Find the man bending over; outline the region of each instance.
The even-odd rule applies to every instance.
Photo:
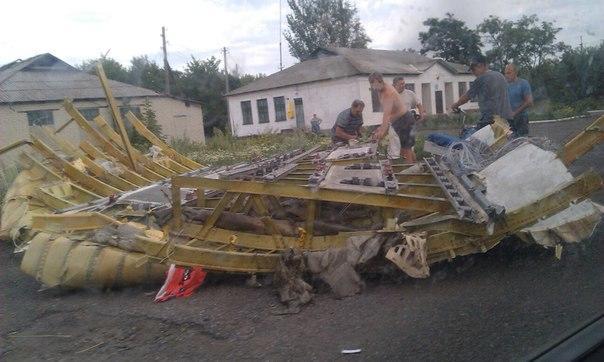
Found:
[[[391,127],[397,137],[389,137],[389,142],[396,143],[390,146],[389,149],[400,147],[400,155],[409,163],[416,162],[415,155],[412,149],[413,138],[409,136],[415,121],[414,116],[407,108],[396,90],[392,85],[384,83],[383,76],[379,73],[371,73],[368,79],[372,90],[377,91],[379,95],[379,99],[383,112],[382,124],[375,130],[373,135],[375,139],[381,140],[389,131]]]
[[[343,142],[348,143],[350,140],[357,139],[361,136],[361,128],[363,124],[363,118],[362,114],[364,107],[364,102],[360,100],[354,100],[350,108],[340,112],[334,125],[331,130],[332,140],[334,143]]]

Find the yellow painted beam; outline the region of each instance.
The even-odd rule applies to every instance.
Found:
[[[195,170],[204,166],[194,161],[179,153],[161,139],[147,128],[142,121],[139,120],[133,113],[129,111],[126,115],[126,117],[131,124],[138,133],[146,139],[152,144],[158,147],[167,155],[172,158],[177,162],[190,169],[191,170]]]
[[[176,176],[172,178],[172,189],[185,187],[211,189],[233,192],[263,195],[272,195],[282,197],[288,197],[311,200],[327,201],[403,209],[430,211],[446,211],[451,209],[449,202],[443,198],[399,194],[395,195],[375,194],[365,194],[354,191],[323,189],[313,189],[305,186],[291,185],[282,185],[278,183],[267,183],[252,181],[220,180],[198,177]]]
[[[84,140],[80,144],[80,149],[85,153],[92,159],[99,160],[107,160],[118,163],[123,166],[124,171],[121,177],[130,182],[138,186],[144,186],[150,184],[154,180],[160,180],[162,179],[161,175],[155,174],[143,167],[141,170],[142,173],[153,178],[150,179],[146,178],[139,174],[131,170],[125,165],[108,155],[107,155],[100,150],[89,142]]]
[[[106,96],[106,98],[113,116],[113,118],[118,126],[119,134],[121,138],[123,147],[130,163],[131,169],[138,172],[138,166],[135,159],[133,152],[134,149],[130,143],[130,141],[122,120],[121,115],[113,97],[112,92],[109,86],[109,82],[104,72],[102,65],[99,62],[96,67],[98,76]]]
[[[32,136],[32,146],[43,155],[56,163],[57,167],[64,172],[64,174],[72,180],[80,184],[84,187],[102,196],[108,196],[119,193],[121,191],[114,187],[92,177],[82,172],[68,162],[59,157],[51,148],[38,139]]]
[[[137,149],[133,149],[133,155],[135,160],[143,164],[143,165],[166,178],[178,173],[182,173],[190,171],[182,166],[181,166],[175,170],[172,170],[150,159],[144,155],[139,151]],[[101,131],[109,140],[113,142],[120,147],[120,138],[119,134],[114,131],[109,125],[103,117],[97,116],[94,120],[99,127]]]
[[[558,156],[567,167],[569,165],[584,154],[588,152],[595,146],[604,141],[604,116],[601,116],[588,126],[560,149],[558,153]]]

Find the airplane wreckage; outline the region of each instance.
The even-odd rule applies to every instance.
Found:
[[[491,249],[507,236],[516,235],[525,241],[559,249],[564,242],[577,242],[590,237],[600,219],[600,207],[587,198],[602,187],[601,177],[592,170],[574,178],[566,167],[604,139],[602,116],[556,152],[545,149],[529,139],[508,140],[509,128],[501,119],[473,134],[469,139],[413,164],[396,163],[379,154],[374,143],[299,150],[249,163],[225,167],[206,167],[180,154],[153,133],[132,113],[125,115],[132,128],[153,145],[151,154],[143,154],[130,145],[123,123],[101,67],[97,70],[118,130],[99,116],[89,123],[68,99],[63,107],[86,136],[77,146],[60,135],[60,129],[40,128],[27,140],[5,147],[1,152],[26,146],[19,159],[21,170],[5,196],[1,222],[1,238],[13,241],[18,251],[24,252],[21,269],[48,287],[117,287],[164,280],[168,267],[201,268],[205,271],[258,274],[275,272],[274,281],[284,302],[305,298],[310,289],[301,276],[310,271],[324,279],[338,295],[350,295],[359,291],[358,268],[375,261],[396,266],[413,278],[428,277],[431,264]]]

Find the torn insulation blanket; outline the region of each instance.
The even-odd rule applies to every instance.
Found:
[[[163,277],[166,269],[165,265],[153,262],[144,254],[125,251],[115,247],[101,245],[85,241],[77,241],[44,233],[38,233],[30,242],[21,264],[21,270],[37,279],[47,287],[63,287],[70,288],[91,287],[108,288],[160,282]]]

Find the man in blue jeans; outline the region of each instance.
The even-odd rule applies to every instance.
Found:
[[[508,83],[508,92],[512,113],[512,118],[509,122],[515,137],[524,137],[528,136],[528,116],[527,109],[534,104],[530,85],[526,79],[519,78],[517,69],[514,64],[510,63],[505,67],[505,76]]]

